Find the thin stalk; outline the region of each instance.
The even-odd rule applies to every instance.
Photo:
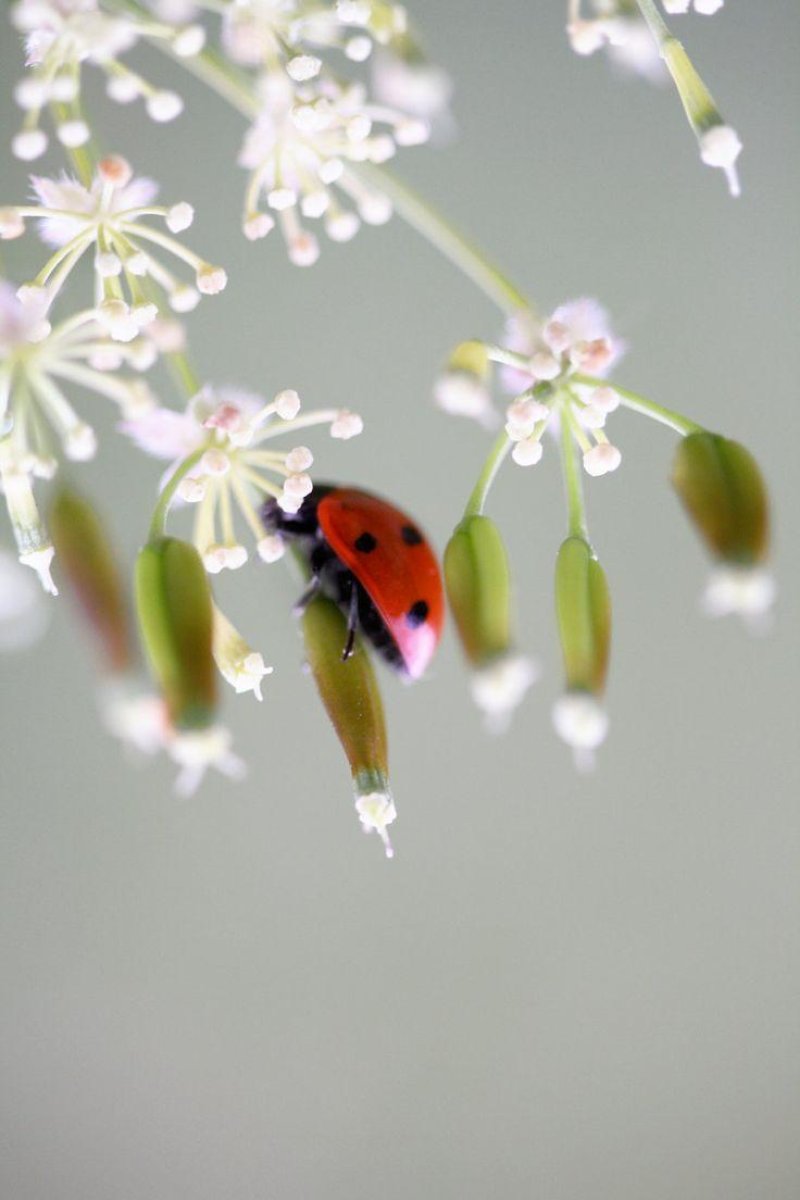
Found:
[[[576,457],[573,433],[573,421],[569,404],[564,402],[560,408],[561,428],[560,434],[562,465],[568,512],[568,527],[570,536],[580,537],[588,542],[589,538],[586,518],[581,475]]]
[[[367,164],[357,164],[351,168],[354,174],[371,184],[390,198],[398,214],[468,278],[505,313],[512,314],[522,309],[533,311],[532,303],[483,252],[455,227],[435,208],[385,168]]]
[[[166,534],[166,522],[169,509],[180,483],[193,467],[199,462],[208,447],[203,445],[183,460],[179,464],[162,490],[152,516],[149,532],[149,540],[152,541]]]
[[[468,500],[464,513],[464,519],[473,516],[482,514],[490,490],[496,476],[512,444],[504,430],[496,439],[485,461],[475,486]]]
[[[607,380],[577,373],[571,377],[573,383],[600,388],[611,386],[619,396],[623,405],[631,410],[648,417],[672,429],[683,436],[700,431],[703,427],[682,414],[664,407],[630,390],[619,386],[616,382],[610,385]]]

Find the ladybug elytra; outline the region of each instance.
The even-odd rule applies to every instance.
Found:
[[[408,515],[380,497],[356,488],[317,484],[296,513],[287,513],[271,498],[260,511],[267,531],[296,542],[309,564],[312,579],[296,607],[301,612],[319,590],[330,596],[347,615],[348,633],[342,656],[345,660],[352,654],[356,632],[360,631],[391,666],[413,680],[424,674],[438,643],[444,620],[443,588],[437,560],[427,539]]]

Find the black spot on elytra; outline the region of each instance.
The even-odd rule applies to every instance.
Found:
[[[367,554],[375,550],[378,544],[376,539],[370,532],[363,532],[356,540],[354,544],[357,551]]]
[[[422,535],[414,526],[408,525],[404,525],[401,530],[401,536],[404,543],[409,546],[413,546],[422,543],[423,539]]]
[[[414,602],[406,613],[405,618],[408,625],[412,628],[417,628],[426,621],[429,613],[429,606],[427,602],[421,599]]]

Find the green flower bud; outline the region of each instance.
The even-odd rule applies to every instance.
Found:
[[[389,858],[393,853],[386,827],[397,817],[389,784],[387,738],[382,700],[370,658],[357,638],[352,656],[342,661],[342,650],[347,638],[346,621],[336,604],[324,597],[318,596],[306,608],[301,621],[308,660],[321,698],[350,764],[355,792],[355,807],[365,831],[375,830],[382,840]]]
[[[564,541],[560,549],[556,566],[556,608],[567,686],[571,690],[579,690],[601,695],[605,686],[610,644],[611,622],[610,596],[604,571],[584,538],[572,535]]]
[[[536,675],[533,663],[513,651],[511,604],[511,582],[508,558],[500,532],[492,520],[483,515],[472,515],[465,518],[454,531],[444,554],[444,573],[448,598],[464,652],[475,670],[472,689],[474,698],[494,726],[502,727]]]
[[[766,489],[759,469],[750,453],[738,443],[709,432],[703,431],[686,436],[678,446],[673,465],[672,482],[687,511],[711,552],[723,562],[748,567],[764,561],[769,547],[769,516]]]
[[[446,590],[464,652],[473,665],[480,666],[490,659],[507,651],[511,642],[511,585],[508,558],[500,531],[491,519],[482,515],[473,515],[465,518],[455,530],[445,550],[444,567]]]
[[[587,541],[581,536],[570,536],[562,544],[557,559],[555,584],[557,617],[566,679],[566,693],[555,705],[553,717],[557,732],[574,749],[578,765],[591,765],[593,751],[605,738],[609,721],[599,702],[605,687],[610,645],[611,623],[610,597],[605,574]]]
[[[172,725],[179,730],[205,730],[212,724],[217,700],[217,676],[212,653],[213,613],[211,593],[201,558],[192,545],[171,537],[158,537],[141,549],[136,566],[136,602],[141,631],[147,654],[162,691]]]
[[[71,585],[88,620],[95,631],[108,669],[115,674],[124,671],[132,665],[133,649],[129,616],[122,582],[109,538],[100,518],[89,500],[68,486],[61,486],[53,498],[49,514],[48,523],[59,566]]]

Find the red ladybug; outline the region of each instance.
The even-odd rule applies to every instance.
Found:
[[[296,606],[300,612],[320,589],[336,601],[348,617],[348,635],[342,656],[345,660],[352,654],[356,630],[360,631],[390,665],[413,680],[423,675],[437,647],[444,620],[444,602],[441,575],[432,547],[411,518],[389,502],[357,488],[317,484],[296,513],[285,513],[274,499],[268,500],[261,510],[266,530],[296,541],[309,564],[312,581]]]

